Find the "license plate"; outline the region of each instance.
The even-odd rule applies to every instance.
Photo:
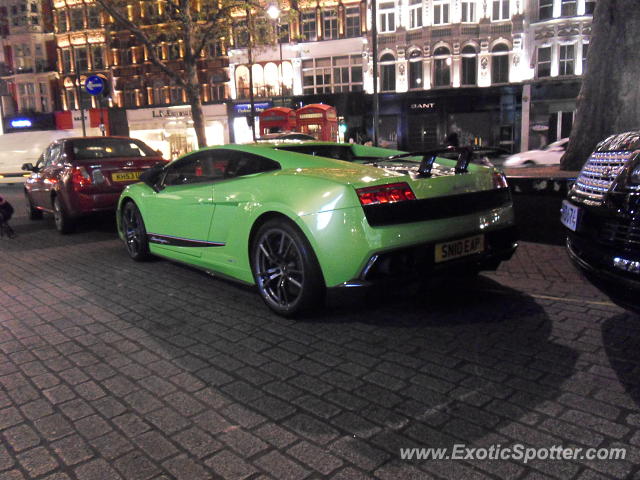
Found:
[[[133,172],[120,172],[112,173],[112,180],[116,182],[136,181],[139,180],[140,176],[142,172],[140,171]]]
[[[470,255],[484,251],[484,235],[477,235],[470,237],[436,244],[435,249],[435,262],[441,262]]]
[[[573,231],[576,231],[578,223],[579,209],[580,208],[570,204],[567,200],[563,200],[561,211],[561,223],[566,227]]]

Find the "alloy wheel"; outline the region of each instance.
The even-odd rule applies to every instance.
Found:
[[[267,231],[260,237],[256,246],[256,255],[255,260],[257,269],[256,276],[258,286],[266,300],[278,308],[288,309],[298,303],[304,292],[305,278],[305,269],[301,251],[295,239],[287,232],[278,228],[274,228]]]

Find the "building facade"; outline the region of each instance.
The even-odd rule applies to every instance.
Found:
[[[255,98],[262,104],[279,103],[289,106],[319,102],[333,104],[347,127],[345,138],[362,139],[372,135],[371,98],[373,91],[373,41],[378,43],[378,84],[380,112],[379,137],[381,144],[411,150],[438,146],[452,132],[456,132],[463,143],[501,146],[512,151],[534,147],[569,135],[572,124],[576,98],[584,70],[595,1],[589,0],[377,0],[377,35],[372,35],[371,3],[341,1],[309,2],[299,4],[299,12],[282,11],[275,27],[286,33],[283,48],[264,48],[248,62],[246,49],[234,48],[230,53],[231,97],[237,101],[246,101],[249,68],[253,69]],[[232,120],[241,132],[248,128],[241,117]],[[246,136],[235,135],[239,141],[248,141]]]
[[[93,0],[53,0],[54,20],[63,108],[70,111],[85,108],[113,107],[127,110],[128,133],[145,141],[154,148],[161,149],[167,158],[193,150],[197,145],[191,122],[189,109],[185,107],[186,93],[149,60],[149,52],[145,46],[140,44],[130,32],[118,28],[112,18]],[[198,65],[203,103],[214,107],[205,108],[207,133],[212,144],[228,142],[228,131],[225,101],[228,97],[228,59],[216,41],[208,46]],[[164,2],[152,1],[132,2],[132,7],[127,12],[130,20],[139,25],[152,26],[165,20]],[[181,42],[171,42],[159,36],[155,53],[173,69],[183,69],[184,47]],[[101,75],[110,87],[107,98],[86,95],[78,85],[82,85],[89,75]]]
[[[377,0],[377,34],[372,35],[372,2],[353,0],[321,0],[296,3],[296,11],[282,4],[276,15],[256,11],[253,21],[272,32],[277,41],[263,46],[250,41],[245,25],[252,19],[239,15],[225,42],[211,42],[198,64],[209,143],[251,142],[249,86],[252,82],[256,112],[275,104],[297,108],[308,103],[324,103],[336,106],[344,131],[343,140],[363,141],[372,135],[373,41],[378,47],[379,135],[380,144],[410,150],[428,148],[442,144],[447,135],[455,131],[463,143],[501,146],[513,151],[534,147],[568,136],[572,125],[576,98],[584,75],[595,0]],[[2,97],[5,114],[26,108],[45,110],[109,107],[125,109],[130,131],[170,157],[196,147],[185,93],[149,61],[149,53],[129,32],[116,28],[113,20],[92,0],[55,0],[51,1],[3,0],[0,8],[4,8],[2,73],[11,95]],[[150,25],[162,18],[164,2],[152,0],[133,3],[127,15],[139,25]],[[185,46],[159,37],[155,53],[172,68],[181,69]],[[110,87],[108,98],[90,97],[79,88],[90,73],[103,76]],[[22,36],[28,33],[32,42],[26,47]]]
[[[5,119],[11,119],[20,114],[27,114],[33,119],[47,118],[46,113],[50,113],[59,107],[58,99],[55,44],[51,19],[51,3],[47,0],[1,0],[0,5],[0,90],[1,111]],[[12,125],[5,125],[10,130]]]

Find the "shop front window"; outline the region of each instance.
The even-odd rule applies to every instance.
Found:
[[[468,45],[463,48],[461,53],[462,61],[461,84],[467,86],[475,85],[477,82],[477,53],[475,47]]]
[[[380,71],[381,91],[395,91],[396,87],[396,72],[395,59],[393,55],[389,53],[383,55],[380,59]]]
[[[497,44],[492,50],[492,83],[495,84],[508,82],[509,72],[509,49],[507,45],[503,44]]]
[[[451,82],[451,74],[450,70],[451,62],[451,57],[450,50],[445,47],[439,47],[434,52],[434,86],[439,87],[450,86]]]

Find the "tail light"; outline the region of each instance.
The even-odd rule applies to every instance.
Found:
[[[394,203],[416,199],[415,195],[408,184],[406,182],[397,183],[356,189],[360,202],[363,206],[370,205],[390,203]]]
[[[90,175],[84,167],[74,167],[71,174],[71,181],[75,190],[77,191],[87,186],[92,184],[92,180]]]
[[[507,188],[508,186],[507,180],[505,175],[500,172],[497,171],[493,172],[493,187],[497,189],[502,188]]]

